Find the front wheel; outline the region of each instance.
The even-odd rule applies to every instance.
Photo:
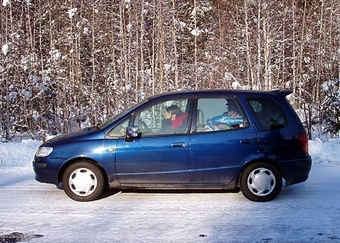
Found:
[[[240,188],[244,196],[250,200],[254,201],[261,202],[269,201],[273,199],[278,195],[281,190],[282,184],[282,179],[280,174],[276,167],[270,164],[262,162],[259,162],[252,164],[245,168],[241,175],[240,182]]]
[[[74,163],[67,167],[63,175],[62,180],[63,187],[66,194],[72,199],[78,201],[91,201],[96,199],[103,193],[104,187],[104,178],[102,173],[100,169],[94,164],[90,162],[84,161],[80,161],[75,163]]]

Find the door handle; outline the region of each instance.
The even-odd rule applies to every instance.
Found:
[[[243,144],[251,144],[252,142],[252,140],[248,139],[244,139],[246,140],[240,140],[240,143]]]
[[[182,142],[175,142],[177,143],[172,143],[171,146],[176,148],[179,147],[186,147],[186,143]]]

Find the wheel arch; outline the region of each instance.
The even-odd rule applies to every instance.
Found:
[[[65,171],[71,164],[82,161],[83,162],[87,162],[97,166],[100,170],[104,178],[105,186],[106,188],[109,185],[108,178],[107,174],[102,166],[96,161],[92,159],[87,158],[83,158],[79,157],[81,158],[75,158],[71,160],[70,160],[63,164],[59,171],[58,176],[58,183],[59,185],[62,181],[62,178]]]
[[[281,178],[285,178],[285,177],[284,173],[280,165],[274,161],[269,159],[263,158],[257,158],[243,164],[238,173],[237,178],[237,186],[239,186],[240,182],[240,180],[245,169],[249,166],[256,163],[261,162],[267,163],[272,165],[277,169],[280,174]]]

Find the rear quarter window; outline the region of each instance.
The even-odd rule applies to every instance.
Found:
[[[255,117],[259,124],[262,130],[270,130],[282,128],[287,126],[288,125],[288,121],[287,117],[285,113],[278,103],[274,100],[269,98],[247,98],[247,100],[255,115]]]

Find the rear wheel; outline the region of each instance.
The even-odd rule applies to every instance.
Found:
[[[261,202],[269,201],[273,199],[278,195],[281,190],[282,184],[282,179],[280,174],[276,167],[270,164],[262,162],[259,162],[252,164],[245,168],[241,175],[240,182],[240,188],[244,196],[250,200],[254,201]]]
[[[102,173],[100,169],[94,164],[90,162],[84,161],[81,161],[74,163],[67,167],[63,175],[62,180],[63,187],[66,194],[72,199],[78,201],[91,201],[97,199],[103,192],[105,183],[104,182],[104,178]]]

